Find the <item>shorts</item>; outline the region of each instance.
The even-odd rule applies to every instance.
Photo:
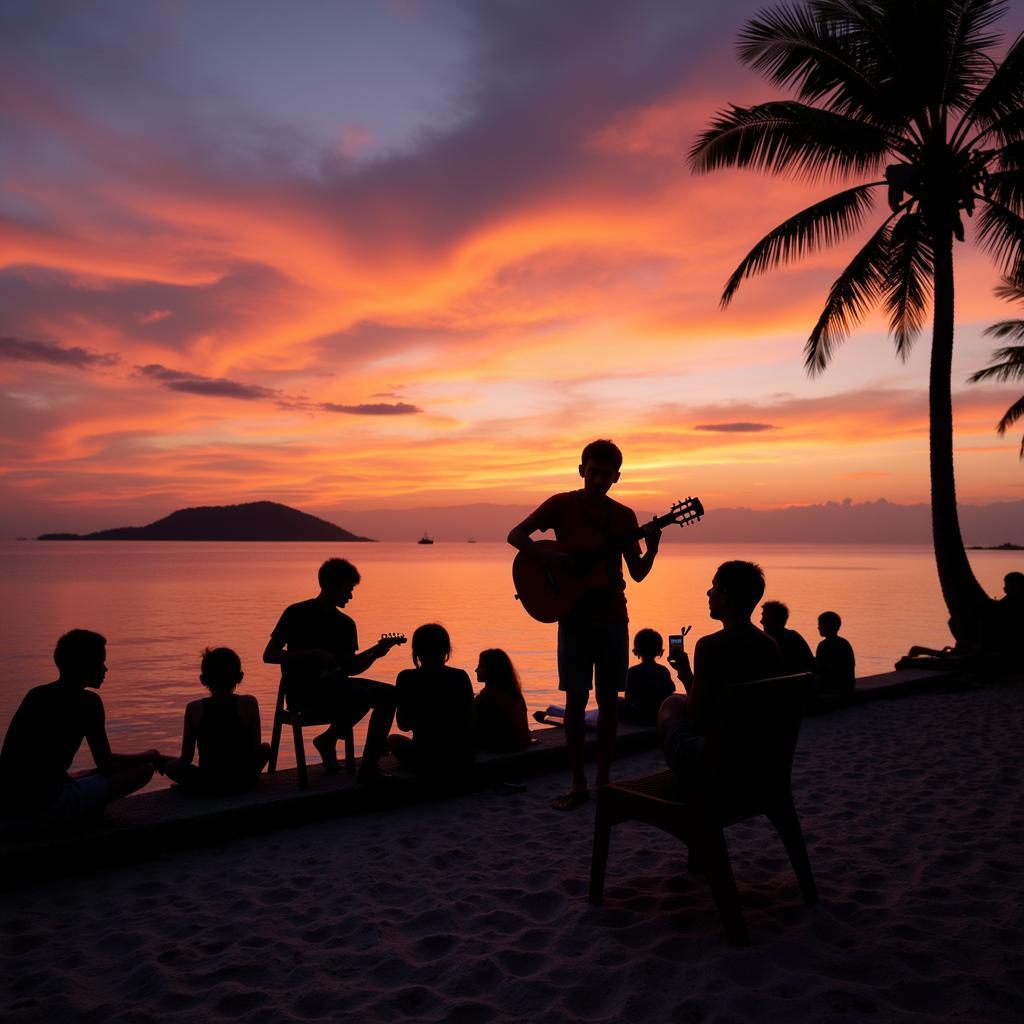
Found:
[[[9,834],[30,832],[82,821],[90,817],[98,817],[111,798],[111,786],[107,778],[98,772],[92,772],[75,778],[67,777],[55,801],[38,813],[21,817],[3,819],[3,831]]]
[[[629,635],[628,622],[624,621],[601,624],[579,624],[559,623],[558,634],[557,659],[560,690],[573,693],[587,692],[595,688],[599,696],[613,696],[625,689],[629,652]]]
[[[704,737],[696,734],[687,720],[681,716],[670,718],[662,727],[662,747],[667,765],[682,782],[691,782],[702,758],[705,742]]]

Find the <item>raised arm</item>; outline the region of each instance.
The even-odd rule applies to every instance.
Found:
[[[661,529],[652,522],[644,525],[643,530],[643,536],[645,543],[645,550],[643,554],[639,554],[639,545],[631,545],[622,553],[631,577],[636,582],[641,582],[650,572],[659,549],[661,534]]]

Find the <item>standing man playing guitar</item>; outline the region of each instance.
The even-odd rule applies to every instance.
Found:
[[[571,810],[590,797],[584,765],[584,715],[592,686],[596,691],[599,712],[597,732],[597,787],[608,784],[617,725],[617,699],[625,684],[629,653],[629,635],[622,561],[623,557],[633,580],[640,583],[650,572],[660,544],[660,527],[651,523],[642,530],[647,550],[642,554],[637,539],[630,540],[619,550],[612,545],[597,567],[588,566],[585,557],[531,539],[532,533],[552,529],[560,546],[580,539],[580,548],[595,548],[616,538],[640,532],[634,511],[608,497],[608,490],[619,480],[623,454],[610,440],[597,440],[584,447],[578,471],[585,485],[579,490],[553,495],[509,533],[507,542],[544,568],[552,580],[555,573],[583,576],[600,569],[600,582],[588,589],[558,621],[557,655],[559,687],[566,695],[565,730],[572,775],[571,789],[551,802],[554,809]]]
[[[377,763],[387,752],[387,739],[395,713],[395,686],[358,676],[397,644],[406,642],[404,636],[387,636],[360,653],[355,622],[340,610],[350,601],[361,576],[348,560],[332,558],[322,564],[318,573],[320,592],[316,597],[287,606],[276,625],[263,655],[264,662],[280,664],[285,681],[289,707],[333,718],[331,726],[313,741],[328,772],[339,768],[335,747],[340,733],[371,712],[359,775],[360,782],[372,782],[385,777]]]

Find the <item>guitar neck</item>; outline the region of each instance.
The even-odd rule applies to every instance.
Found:
[[[624,534],[611,538],[601,545],[589,551],[588,555],[595,560],[614,554],[621,554],[628,545],[641,538],[644,533],[644,526],[640,526]],[[676,515],[671,512],[656,518],[646,525],[655,525],[660,529],[666,525],[676,521]]]

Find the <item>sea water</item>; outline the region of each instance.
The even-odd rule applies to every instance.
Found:
[[[444,623],[453,640],[452,664],[473,673],[480,649],[503,647],[517,665],[530,710],[558,702],[554,626],[533,621],[515,599],[510,570],[514,550],[503,544],[325,543],[57,542],[0,542],[0,728],[4,731],[26,688],[56,678],[51,656],[56,637],[71,628],[90,628],[108,637],[108,673],[102,692],[113,749],[128,753],[154,746],[169,754],[178,753],[185,702],[206,694],[198,681],[200,655],[206,645],[234,647],[246,671],[241,690],[258,696],[268,739],[280,670],[260,660],[271,631],[285,605],[317,594],[316,569],[326,557],[342,556],[356,563],[363,579],[346,611],[357,621],[361,646],[370,646],[382,632],[411,633],[420,623]],[[838,612],[856,653],[859,676],[886,671],[914,643],[938,646],[951,642],[930,546],[720,545],[664,542],[649,579],[627,586],[631,632],[649,626],[666,635],[692,624],[688,645],[717,626],[707,615],[706,592],[717,564],[729,558],[755,559],[766,571],[768,598],[784,601],[791,610],[790,624],[815,647],[817,614],[827,609]],[[991,594],[999,596],[1004,573],[1024,567],[1022,552],[970,552],[975,572]],[[412,662],[409,645],[396,647],[366,674],[388,682]],[[290,738],[284,737],[281,764],[295,763]],[[92,764],[84,745],[75,767]]]

